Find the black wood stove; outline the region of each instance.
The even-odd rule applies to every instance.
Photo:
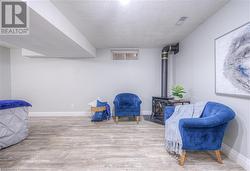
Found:
[[[162,124],[164,124],[164,110],[166,106],[169,106],[173,105],[170,100],[173,100],[173,98],[161,97],[152,97],[152,113],[150,117],[150,120],[157,123]]]

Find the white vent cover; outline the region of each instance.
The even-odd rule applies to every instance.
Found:
[[[113,60],[138,60],[139,51],[137,48],[136,50],[134,49],[132,50],[111,50],[112,54]]]

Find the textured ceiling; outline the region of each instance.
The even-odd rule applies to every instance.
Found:
[[[132,0],[126,5],[122,5],[119,1],[109,0],[51,0],[56,6],[86,37],[96,48],[108,48],[121,47],[125,48],[134,47],[162,47],[167,44],[178,42],[184,38],[206,19],[213,14],[229,0],[143,0]],[[178,19],[183,16],[189,17],[184,24],[180,26],[175,25]]]

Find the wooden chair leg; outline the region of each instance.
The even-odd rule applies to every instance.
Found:
[[[181,155],[180,154],[179,163],[181,166],[184,166],[184,163],[186,159],[186,151],[183,151]]]
[[[118,116],[115,116],[115,121],[117,125],[118,122],[118,118],[119,120]]]
[[[136,116],[136,120],[137,124],[139,124],[140,118],[140,116]]]
[[[216,158],[218,163],[222,164],[223,162],[222,161],[221,154],[220,150],[215,150],[215,152]]]

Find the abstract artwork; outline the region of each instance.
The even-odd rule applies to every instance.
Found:
[[[225,34],[215,39],[215,62],[216,68],[215,76],[216,78],[215,83],[215,87],[216,93],[221,94],[233,95],[240,96],[250,97],[250,22],[240,27]]]

